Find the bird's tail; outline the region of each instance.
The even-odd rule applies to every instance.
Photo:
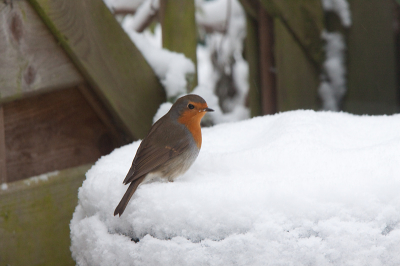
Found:
[[[120,202],[116,208],[114,212],[114,216],[116,216],[118,213],[120,217],[123,213],[126,207],[132,196],[138,187],[139,185],[143,180],[145,176],[141,177],[142,178],[137,179],[130,184],[126,192]]]

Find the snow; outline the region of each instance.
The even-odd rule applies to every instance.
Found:
[[[341,102],[346,92],[346,78],[347,70],[345,65],[346,57],[345,53],[346,47],[343,35],[339,32],[329,32],[325,30],[322,33],[322,37],[326,43],[325,48],[326,59],[323,65],[323,71],[321,83],[319,87],[319,94],[322,100],[322,110],[339,111],[341,108]],[[324,10],[334,12],[340,17],[342,25],[347,28],[351,26],[351,13],[348,1],[346,0],[322,0],[322,5]]]
[[[156,14],[159,8],[159,0],[146,0],[138,7],[134,16],[128,16],[129,24],[129,29],[133,30],[138,31],[142,26],[148,19]]]
[[[8,184],[6,183],[2,183],[1,186],[1,190],[7,190],[8,188]]]
[[[400,136],[400,115],[384,116],[357,116],[344,113],[322,112],[298,110],[231,123],[227,123],[203,129],[203,147],[194,165],[173,183],[156,182],[139,186],[122,217],[113,217],[113,211],[127,188],[122,183],[140,142],[138,141],[120,148],[103,157],[87,172],[85,181],[79,191],[79,202],[71,222],[72,254],[78,265],[316,265],[400,265]],[[131,238],[138,238],[139,242],[135,243]]]
[[[342,25],[346,27],[350,27],[352,22],[351,18],[351,14],[349,4],[347,0],[322,0],[322,5],[324,10],[327,11],[331,11],[337,14],[341,20]]]
[[[57,176],[59,173],[59,171],[52,171],[54,172],[50,172],[36,176],[34,176],[24,180],[23,182],[27,185],[36,184],[42,181],[48,181],[49,178],[55,176]]]
[[[342,99],[346,92],[346,77],[345,54],[345,49],[346,47],[341,33],[323,31],[322,37],[326,42],[325,48],[326,56],[325,62],[323,64],[323,69],[325,73],[325,77],[321,84],[319,88],[319,94],[322,100],[322,109],[327,110],[336,111],[340,111],[340,104]]]
[[[106,5],[111,9],[131,9],[135,10],[141,5],[144,0],[103,0]]]
[[[169,50],[160,48],[157,44],[161,44],[160,39],[161,41],[161,30],[160,26],[156,29],[156,33],[154,36],[148,32],[146,34],[142,34],[135,32],[130,24],[135,17],[128,17],[123,21],[122,25],[124,29],[148,62],[164,86],[168,98],[175,98],[183,94],[187,91],[187,81],[186,79],[187,75],[193,74],[195,70],[194,64],[190,59],[186,58],[183,54],[169,51]]]

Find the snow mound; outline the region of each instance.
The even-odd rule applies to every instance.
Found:
[[[400,265],[400,115],[386,116],[356,116],[343,113],[304,111],[292,111],[203,129],[203,146],[198,158],[189,171],[172,183],[156,182],[140,186],[121,217],[113,217],[113,211],[127,188],[122,183],[139,145],[139,141],[115,150],[110,155],[102,157],[87,173],[87,177],[79,191],[79,202],[71,222],[72,254],[78,265],[316,265]]]

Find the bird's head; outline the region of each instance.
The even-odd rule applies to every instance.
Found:
[[[207,104],[203,98],[197,95],[193,94],[189,94],[178,99],[173,105],[170,110],[171,115],[177,118],[178,122],[186,126],[192,134],[197,143],[198,146],[201,146],[201,136],[200,123],[202,119],[206,112],[210,112],[215,111],[208,107]]]
[[[203,98],[197,95],[193,94],[189,94],[178,99],[172,106],[170,111],[173,115],[177,117],[178,121],[182,124],[187,124],[196,122],[200,125],[201,118],[205,115],[206,112],[211,112],[215,110],[208,108],[207,104]]]

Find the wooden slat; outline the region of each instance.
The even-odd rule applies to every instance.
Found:
[[[288,31],[286,26],[282,23],[280,19],[276,18],[274,20],[275,44],[275,59],[277,70],[277,111],[283,111],[299,109],[319,109],[319,102],[317,92],[320,80],[319,79],[319,74],[315,69],[303,50],[299,47],[298,42],[294,39],[292,34]]]
[[[321,38],[321,34],[324,28],[324,15],[321,2],[320,0],[259,0],[268,13],[275,17],[278,17],[299,44],[300,48],[304,50],[305,55],[310,59],[316,69],[319,69],[320,65],[323,61],[324,57],[323,50],[323,42]]]
[[[158,79],[140,52],[134,45],[115,19],[102,0],[71,1],[57,0],[29,0],[42,19],[52,32],[78,68],[117,121],[125,128],[132,138],[142,138],[146,135],[152,124],[152,119],[159,106],[165,99],[165,93]]]
[[[0,72],[0,103],[31,94],[53,89],[60,89],[76,85],[83,82],[83,78],[69,59],[50,32],[27,1],[1,1],[0,4]]]
[[[273,19],[263,8],[259,8],[258,18],[259,30],[258,34],[259,38],[260,60],[261,93],[262,111],[263,115],[268,114],[273,114],[277,112],[276,101],[277,103],[276,93],[275,74],[273,69],[275,68],[274,58],[273,53],[274,38],[273,27]]]
[[[394,32],[393,28],[394,18],[394,3],[390,0],[351,0],[350,3],[352,18],[352,23],[347,36],[348,42],[347,46],[348,62],[347,86],[348,90],[344,100],[343,109],[348,112],[360,114],[391,114],[400,111],[399,104],[398,91],[396,81],[396,62]]]
[[[0,105],[0,184],[8,182],[7,181],[7,171],[6,158],[5,139],[4,117],[4,114],[2,105]]]
[[[123,130],[118,130],[118,126],[112,118],[109,112],[105,109],[103,105],[97,96],[87,84],[83,84],[76,87],[80,90],[80,92],[85,98],[88,103],[92,108],[99,118],[107,128],[115,141],[117,146],[121,146],[130,142],[130,137],[124,134]]]
[[[109,153],[117,146],[118,142],[108,128],[100,119],[77,88],[61,90],[3,104],[6,150],[7,174],[8,183],[14,181],[51,171],[59,170],[87,163],[93,163],[101,156]]]
[[[162,26],[162,39],[163,47],[171,51],[182,53],[194,63],[196,70],[192,77],[187,76],[188,86],[188,92],[192,91],[197,85],[197,56],[196,52],[197,42],[197,31],[195,19],[195,5],[194,1],[182,0],[160,0],[160,18]]]
[[[252,117],[262,115],[261,95],[260,72],[259,52],[258,33],[258,23],[253,17],[246,13],[246,26],[247,32],[245,42],[245,56],[249,66],[249,88],[248,97],[250,112]]]
[[[16,182],[9,184],[7,190],[0,190],[0,265],[36,265],[51,266],[56,265],[60,266],[75,265],[71,257],[70,246],[70,234],[69,223],[72,218],[72,214],[77,204],[77,197],[78,189],[84,180],[86,171],[90,168],[90,165],[83,165],[83,166],[49,174],[34,178]]]
[[[252,19],[257,20],[258,20],[258,10],[260,5],[258,0],[239,0],[247,15],[249,15]]]

